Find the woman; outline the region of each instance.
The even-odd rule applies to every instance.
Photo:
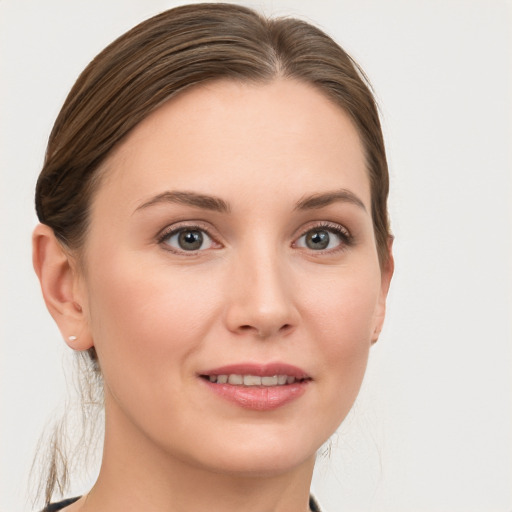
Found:
[[[144,22],[111,44],[82,73],[69,95],[50,135],[46,160],[36,188],[36,208],[41,224],[33,231],[34,264],[48,308],[70,348],[89,353],[91,369],[104,381],[105,435],[102,465],[95,487],[78,500],[51,506],[48,510],[84,511],[143,510],[304,511],[317,509],[309,493],[316,452],[345,418],[360,388],[371,344],[377,340],[384,320],[385,302],[393,267],[387,210],[388,176],[382,136],[374,100],[357,66],[327,35],[300,20],[266,20],[247,8],[224,4],[201,4],[175,8]],[[55,477],[48,482],[47,504],[58,482]]]

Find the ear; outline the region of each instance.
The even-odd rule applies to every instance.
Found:
[[[388,259],[381,269],[381,282],[380,293],[376,311],[375,328],[371,340],[372,344],[376,343],[381,333],[385,317],[386,309],[386,302],[391,280],[394,272],[394,261],[392,249],[394,238],[390,235],[388,238],[388,244],[387,248],[388,254]]]
[[[90,349],[94,345],[84,309],[85,299],[84,287],[77,270],[76,262],[69,251],[57,240],[52,229],[46,225],[40,224],[34,230],[32,239],[33,245],[33,263],[34,269],[39,279],[45,303],[50,313],[57,324],[64,339],[71,348],[80,351]]]

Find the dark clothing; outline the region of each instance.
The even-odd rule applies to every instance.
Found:
[[[55,503],[50,504],[41,512],[56,512],[73,503],[79,499],[79,497],[78,497],[68,499]]]
[[[54,503],[47,506],[42,512],[56,512],[73,503],[79,499],[79,497],[74,497],[76,498],[67,499],[60,502]],[[310,495],[310,508],[312,512],[321,512],[313,497]]]
[[[318,505],[314,499],[313,496],[310,496],[309,504],[311,512],[320,512]]]

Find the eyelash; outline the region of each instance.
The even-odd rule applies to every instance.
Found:
[[[193,251],[179,250],[172,247],[165,242],[171,238],[171,237],[181,232],[192,231],[198,231],[206,234],[209,239],[216,244],[220,244],[216,240],[210,233],[209,229],[203,225],[197,224],[184,224],[177,226],[174,225],[166,229],[158,236],[157,241],[159,245],[164,246],[164,249],[170,252],[181,255],[190,256],[197,255],[200,250]]]
[[[317,250],[309,249],[312,254],[333,254],[344,250],[354,244],[354,239],[348,230],[339,224],[327,222],[322,222],[309,226],[306,230],[302,231],[301,235],[294,240],[291,247],[296,247],[297,242],[309,233],[313,231],[326,231],[330,233],[334,233],[341,241],[337,247],[325,250]],[[166,241],[173,236],[185,231],[198,231],[206,234],[209,239],[215,244],[221,244],[210,234],[210,230],[206,226],[198,224],[185,224],[177,226],[173,226],[166,229],[156,238],[159,245],[165,246],[165,250],[177,254],[189,256],[194,256],[206,249],[193,251],[179,250],[170,247]]]
[[[310,249],[310,252],[316,255],[331,254],[335,254],[341,252],[354,245],[354,238],[346,228],[336,223],[326,222],[321,222],[316,224],[311,225],[294,241],[293,245],[296,245],[298,241],[311,232],[316,231],[326,231],[339,237],[340,243],[337,247],[324,250],[314,250]]]

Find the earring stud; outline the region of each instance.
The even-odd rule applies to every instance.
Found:
[[[69,341],[72,342],[76,341],[77,339],[77,337],[73,335],[70,335],[68,338]]]

